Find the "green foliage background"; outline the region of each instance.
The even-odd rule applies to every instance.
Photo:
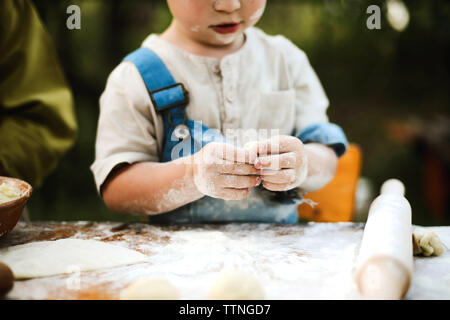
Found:
[[[443,0],[404,0],[412,17],[406,31],[398,32],[391,28],[385,18],[386,4],[381,0],[268,0],[267,9],[258,26],[270,34],[283,34],[305,51],[323,84],[331,102],[329,114],[331,120],[343,126],[350,141],[359,144],[363,151],[364,159],[362,174],[372,180],[377,189],[386,178],[397,177],[405,182],[409,199],[413,208],[413,223],[424,225],[448,224],[449,217],[437,219],[426,205],[423,197],[424,187],[422,173],[423,157],[414,144],[398,144],[387,138],[385,127],[389,120],[417,119],[424,122],[436,115],[449,115],[449,82],[450,2]],[[42,188],[36,191],[30,202],[31,219],[36,220],[106,220],[135,221],[143,218],[123,216],[109,211],[97,195],[89,167],[94,158],[94,145],[98,113],[98,99],[104,88],[108,75],[127,53],[137,48],[149,33],[160,33],[169,25],[171,18],[165,0],[142,1],[132,0],[101,1],[97,0],[80,0],[60,1],[40,0],[34,2],[59,52],[61,61],[74,93],[79,127],[79,137],[75,146],[62,160],[58,168],[47,180]],[[366,7],[374,3],[383,8],[382,30],[368,30],[366,26]],[[67,30],[66,25],[66,8],[73,3],[81,7],[81,30]]]

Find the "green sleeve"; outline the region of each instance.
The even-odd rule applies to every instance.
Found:
[[[50,38],[43,26],[31,1],[21,0],[11,0],[9,1],[0,1],[0,170],[7,175],[22,179],[35,186],[40,186],[47,175],[56,168],[59,159],[73,144],[76,138],[77,126],[73,106],[73,100],[71,92],[66,82]]]

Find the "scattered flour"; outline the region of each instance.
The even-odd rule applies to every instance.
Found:
[[[196,25],[190,29],[192,32],[199,32],[200,28],[200,26],[198,25]]]
[[[264,12],[265,8],[263,8],[265,7],[261,8],[255,11],[255,12],[250,18],[251,21],[253,22],[259,19],[260,19]]]

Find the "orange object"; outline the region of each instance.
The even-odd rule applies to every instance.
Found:
[[[355,144],[350,144],[346,152],[338,161],[337,169],[334,178],[324,187],[317,191],[305,194],[304,198],[312,200],[318,204],[312,208],[309,204],[305,203],[300,204],[297,209],[299,218],[317,222],[347,222],[352,220],[355,200],[355,193],[357,184],[361,169],[362,155],[360,148]]]

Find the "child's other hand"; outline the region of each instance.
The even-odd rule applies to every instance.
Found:
[[[263,141],[258,141],[250,142],[245,145],[244,149],[258,154],[258,158],[255,161],[255,168],[260,170],[261,177],[263,181],[263,186],[267,189],[273,191],[284,191],[292,189],[301,185],[306,179],[308,172],[307,156],[305,152],[303,143],[297,137],[283,135],[281,136],[276,136],[270,139]]]
[[[261,178],[258,176],[259,172],[254,166],[254,162],[257,157],[256,153],[235,147],[229,144],[212,142],[208,144],[193,156],[193,172],[194,182],[198,190],[205,195],[226,200],[239,200],[245,198],[249,194],[250,188],[260,184]]]

